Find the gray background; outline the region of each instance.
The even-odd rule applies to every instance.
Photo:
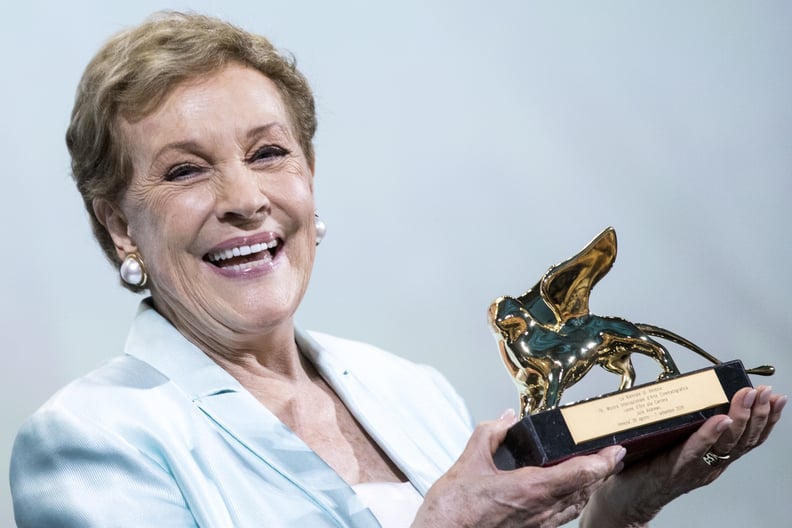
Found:
[[[3,394],[0,469],[5,475],[12,439],[21,421],[62,385],[120,351],[139,298],[119,288],[116,277],[92,240],[85,213],[68,174],[68,159],[63,139],[76,83],[87,61],[109,35],[160,8],[191,9],[220,16],[271,38],[278,46],[292,51],[316,90],[319,118],[316,200],[329,227],[299,319],[302,326],[367,341],[441,369],[465,397],[477,421],[494,417],[517,400],[484,318],[492,299],[529,288],[551,265],[574,254],[608,224],[617,228],[621,248],[614,270],[594,289],[592,311],[662,325],[690,338],[724,359],[742,358],[749,365],[772,363],[780,370],[771,383],[781,392],[790,392],[790,199],[792,195],[792,3],[771,1],[555,2],[314,2],[225,1],[45,2],[32,0],[5,5],[0,27],[3,114],[0,150],[4,175],[0,309],[5,366],[0,373]],[[655,526],[778,526],[786,524],[790,491],[792,421],[788,415],[766,446],[733,466],[719,482],[681,498],[660,515]],[[615,388],[617,379],[603,372],[592,373],[565,401]],[[0,525],[12,525],[8,484],[4,477],[0,502]],[[688,370],[705,364],[684,351],[676,351],[677,361]],[[637,362],[644,382],[658,373],[654,364]]]

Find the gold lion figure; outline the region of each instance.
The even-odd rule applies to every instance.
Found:
[[[520,392],[522,416],[557,407],[564,390],[577,382],[596,364],[621,376],[619,390],[631,389],[635,380],[635,372],[631,360],[631,353],[642,353],[657,361],[662,368],[658,381],[681,374],[669,352],[650,336],[661,337],[687,347],[716,364],[720,361],[685,339],[669,331],[648,324],[635,324],[619,318],[593,315],[589,311],[589,296],[594,285],[611,269],[616,257],[617,246],[615,229],[608,227],[577,255],[549,269],[536,285],[518,297],[500,297],[491,304],[488,314],[504,362]],[[772,375],[773,367],[764,366],[747,371],[755,374]]]

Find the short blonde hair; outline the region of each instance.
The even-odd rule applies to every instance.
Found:
[[[116,265],[121,263],[109,234],[93,212],[93,200],[99,198],[117,204],[128,187],[132,174],[131,162],[118,123],[120,117],[133,121],[144,117],[155,110],[175,87],[186,81],[218,70],[230,63],[235,62],[256,69],[273,81],[284,99],[296,134],[309,164],[314,162],[313,139],[317,124],[313,94],[305,78],[296,68],[294,59],[279,52],[266,38],[252,34],[224,21],[206,16],[168,11],[155,14],[142,24],[115,35],[99,51],[88,65],[79,84],[66,139],[72,162],[72,174],[91,219],[94,234],[109,260]]]

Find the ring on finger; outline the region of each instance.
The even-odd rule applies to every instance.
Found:
[[[711,467],[715,467],[726,461],[727,461],[731,458],[730,455],[719,455],[715,453],[711,450],[708,450],[702,458],[702,459],[707,465]]]

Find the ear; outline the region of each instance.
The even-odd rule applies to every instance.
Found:
[[[126,218],[120,207],[116,204],[112,203],[105,199],[95,198],[92,203],[93,209],[98,221],[103,225],[110,235],[114,243],[118,256],[122,260],[129,254],[137,251],[137,247],[132,238],[129,232],[129,226]]]

